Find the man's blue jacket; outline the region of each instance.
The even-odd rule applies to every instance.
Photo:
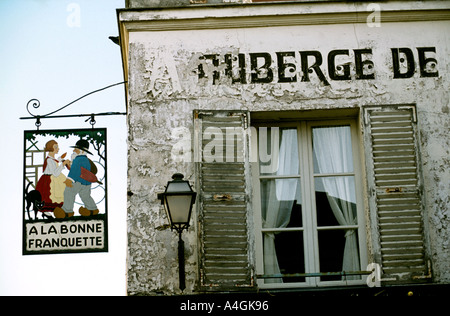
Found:
[[[91,170],[91,167],[89,159],[84,155],[79,155],[73,160],[68,177],[69,178],[76,182],[80,182],[83,185],[89,185],[92,183],[81,178],[81,166],[89,171]]]

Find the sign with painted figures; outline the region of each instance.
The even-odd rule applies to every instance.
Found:
[[[107,182],[106,129],[75,129],[71,130],[58,130],[24,131],[24,155],[23,234],[23,255],[86,252],[108,252],[107,199]]]

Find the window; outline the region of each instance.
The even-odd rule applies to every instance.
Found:
[[[362,204],[361,178],[358,151],[359,145],[355,120],[346,120],[338,121],[330,120],[321,122],[303,121],[276,125],[263,123],[255,125],[257,131],[252,140],[254,149],[257,145],[258,161],[252,170],[253,176],[255,229],[257,273],[260,287],[287,287],[356,284],[365,282],[365,278],[356,273],[366,268],[365,219]]]
[[[432,276],[425,234],[420,169],[417,155],[420,150],[418,144],[415,105],[392,105],[351,109],[340,109],[301,111],[248,112],[244,110],[194,110],[194,148],[197,200],[196,220],[199,239],[199,277],[198,288],[202,291],[231,291],[255,288],[268,288],[365,285],[366,275],[359,273],[367,269],[368,258],[381,267],[381,281],[386,283],[427,282]],[[364,182],[362,175],[362,162],[359,158],[359,150],[364,156]],[[314,121],[319,115],[322,121]]]

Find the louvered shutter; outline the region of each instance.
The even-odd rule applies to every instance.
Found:
[[[417,150],[415,106],[397,106],[395,107],[369,108],[365,109],[365,119],[368,129],[368,140],[371,145],[367,168],[368,172],[369,188],[372,193],[371,198],[372,212],[372,219],[377,223],[378,231],[373,233],[377,236],[374,247],[375,255],[382,267],[382,280],[396,282],[416,282],[430,278],[425,252],[423,221]]]
[[[199,208],[198,212],[199,224],[200,256],[199,264],[200,270],[200,284],[203,290],[227,290],[240,289],[253,286],[252,268],[249,259],[249,247],[247,221],[250,189],[248,156],[247,121],[248,117],[246,112],[215,111],[211,112],[195,111],[195,138],[198,142],[195,146],[196,150],[195,154],[198,180]]]

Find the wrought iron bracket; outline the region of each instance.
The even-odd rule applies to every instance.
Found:
[[[31,99],[26,106],[27,112],[32,116],[28,117],[21,117],[20,120],[32,119],[36,119],[35,125],[39,131],[39,128],[42,124],[41,119],[61,118],[82,117],[90,117],[84,121],[89,122],[93,129],[96,122],[95,117],[102,116],[122,115],[126,115],[126,112],[107,112],[99,113],[83,114],[61,115],[52,115],[66,108],[80,100],[88,96],[93,94],[113,87],[119,85],[128,83],[125,80],[124,82],[116,83],[94,91],[88,93],[65,105],[56,110],[51,112],[44,115],[35,115],[30,111],[30,107],[36,109],[40,107],[40,101],[37,99]]]

